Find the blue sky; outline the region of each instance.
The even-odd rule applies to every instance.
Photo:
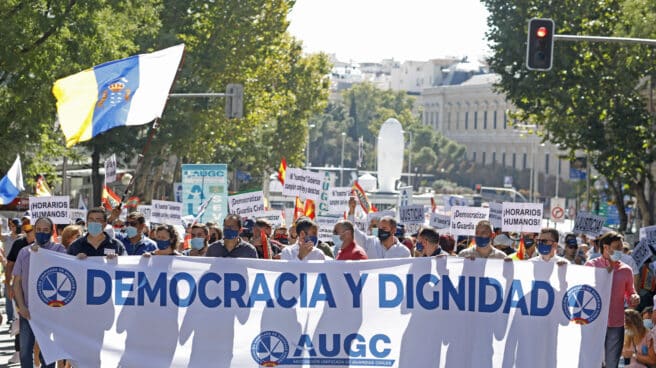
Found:
[[[385,58],[393,58],[398,61],[411,60],[421,61],[446,56],[468,56],[472,58],[479,58],[489,53],[485,39],[487,9],[477,0],[297,0],[289,16],[290,22],[289,31],[297,38],[303,41],[305,51],[310,52],[322,51],[337,54],[338,59],[344,61],[379,61]]]

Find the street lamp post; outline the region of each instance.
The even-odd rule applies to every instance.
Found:
[[[310,162],[309,157],[309,153],[310,135],[310,129],[315,127],[315,124],[309,124],[308,127],[308,137],[306,145],[306,170],[309,170]]]
[[[528,139],[531,139],[531,155],[532,153],[531,162],[531,168],[529,182],[529,201],[533,203],[535,198],[534,194],[535,190],[536,182],[535,174],[537,173],[535,169],[536,163],[536,146],[538,141],[538,137],[533,134],[535,134],[537,129],[537,125],[533,124],[515,124],[514,126],[517,130],[520,136],[529,135],[533,135],[533,136]]]
[[[412,152],[413,135],[412,131],[403,131],[403,133],[408,133],[409,137],[408,156],[408,186],[412,186],[412,166],[411,162]]]
[[[346,133],[344,132],[341,133],[342,139],[341,157],[340,172],[340,186],[343,186],[343,179],[344,171],[343,173],[344,165],[344,153],[345,141]]]

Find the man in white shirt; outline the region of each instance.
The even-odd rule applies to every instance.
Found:
[[[396,231],[397,224],[395,219],[390,216],[383,216],[378,223],[378,231],[377,236],[367,235],[356,227],[354,236],[356,243],[362,246],[365,250],[369,259],[398,258],[410,258],[411,254],[408,248],[400,242],[394,235]],[[353,220],[356,205],[355,198],[351,197],[349,201],[349,219]]]
[[[536,262],[547,262],[556,263],[560,266],[570,263],[566,259],[557,255],[559,234],[557,230],[552,228],[543,228],[537,239],[537,246],[538,256],[532,258],[529,260]]]
[[[314,260],[325,260],[326,258],[325,254],[315,246],[318,244],[318,239],[317,235],[318,231],[318,227],[315,222],[308,218],[301,218],[296,223],[297,242],[294,244],[283,249],[280,254],[280,260],[287,260],[303,261]]]

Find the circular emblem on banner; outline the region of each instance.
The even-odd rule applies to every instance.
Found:
[[[54,307],[61,307],[69,303],[74,298],[76,291],[76,281],[72,274],[67,270],[61,267],[51,267],[42,272],[37,281],[37,293],[42,301],[49,306]]]
[[[260,366],[269,367],[274,367],[280,364],[279,362],[286,358],[289,352],[289,346],[285,337],[281,334],[275,331],[264,331],[255,337],[251,345],[251,353],[253,358]]]
[[[588,285],[578,285],[569,289],[563,298],[562,304],[564,315],[571,321],[583,325],[590,323],[597,319],[600,313],[602,305],[601,298],[598,292],[592,287]]]

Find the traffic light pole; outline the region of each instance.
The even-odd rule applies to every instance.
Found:
[[[596,42],[619,43],[643,44],[647,45],[656,46],[656,39],[627,38],[623,37],[613,37],[591,36],[570,35],[560,34],[554,34],[554,41],[569,41],[578,42],[583,41]]]

